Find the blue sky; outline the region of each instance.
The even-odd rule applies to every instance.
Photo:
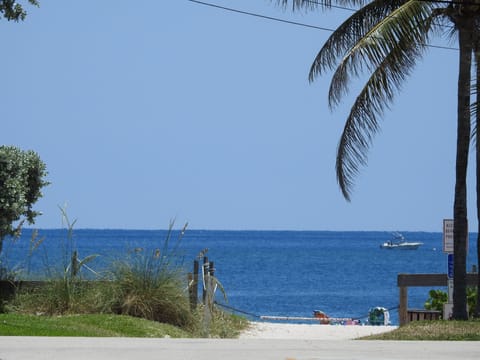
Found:
[[[456,124],[457,51],[432,48],[418,66],[382,122],[382,132],[375,138],[367,167],[361,170],[350,204],[344,200],[337,186],[334,167],[337,143],[353,97],[349,97],[333,112],[327,107],[328,74],[309,85],[307,77],[310,64],[330,32],[267,20],[196,4],[186,0],[162,1],[154,0],[132,1],[56,1],[41,1],[41,8],[28,7],[29,15],[24,23],[0,22],[3,49],[0,97],[3,104],[1,143],[37,151],[48,166],[50,184],[36,208],[44,212],[35,225],[41,228],[62,227],[59,206],[66,204],[69,217],[77,220],[76,228],[121,228],[150,229],[167,227],[170,218],[198,229],[385,230],[442,231],[442,218],[452,218]],[[342,9],[327,13],[292,13],[265,0],[210,0],[212,4],[332,29],[351,13]],[[472,166],[469,175],[469,217],[471,230],[476,231],[474,172]],[[442,38],[437,45],[456,46]],[[354,82],[351,94],[362,84]]]

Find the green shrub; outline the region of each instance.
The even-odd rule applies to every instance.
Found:
[[[439,290],[429,290],[429,297],[424,305],[425,309],[430,310],[443,311],[443,305],[448,302],[448,295],[445,291]],[[467,287],[467,301],[469,314],[474,314],[475,307],[477,302],[477,287]]]
[[[429,291],[429,297],[423,306],[428,310],[443,311],[443,305],[448,302],[448,297],[447,293],[441,290],[433,290],[433,289]]]
[[[73,314],[81,314],[102,313],[104,308],[104,283],[99,281],[94,281],[76,280],[66,281],[62,278],[59,278],[46,281],[40,286],[34,287],[22,287],[17,289],[15,297],[7,306],[7,311],[28,314],[58,315]]]
[[[195,312],[196,324],[195,322],[196,327],[192,331],[194,337],[223,338],[234,338],[239,336],[241,332],[249,326],[249,322],[246,318],[226,312],[216,306],[213,307],[213,310],[207,309],[207,307],[203,305],[199,305]],[[205,319],[205,311],[209,312],[210,319],[207,329],[204,325]]]

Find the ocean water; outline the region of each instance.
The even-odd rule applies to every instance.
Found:
[[[364,232],[296,231],[229,231],[187,230],[178,245],[179,232],[175,230],[170,239],[170,250],[177,245],[178,260],[187,271],[192,271],[193,261],[202,250],[208,249],[207,255],[210,261],[214,261],[216,273],[228,296],[227,306],[236,309],[254,319],[261,315],[274,316],[311,317],[313,310],[320,310],[332,317],[344,317],[365,318],[370,308],[380,306],[390,309],[392,324],[398,324],[399,291],[397,285],[397,274],[402,273],[447,273],[447,255],[442,252],[442,233],[404,232],[406,239],[425,243],[417,250],[382,250],[378,245],[393,238],[391,233],[382,231]],[[163,251],[167,232],[163,230],[106,230],[81,229],[73,231],[72,241],[78,249],[80,258],[93,254],[101,255],[88,265],[96,271],[101,271],[112,261],[126,256],[135,249],[153,250],[158,248]],[[17,242],[5,242],[3,254],[3,262],[31,277],[44,276],[46,267],[59,266],[65,262],[64,256],[69,250],[68,232],[64,229],[48,230],[39,230],[38,238],[45,237],[41,247],[28,256],[32,230],[25,229]],[[422,308],[431,288],[409,288],[409,308]],[[471,234],[467,265],[469,271],[476,262],[476,234]],[[218,293],[218,302],[224,302],[222,296]]]

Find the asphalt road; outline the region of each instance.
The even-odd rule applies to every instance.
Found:
[[[345,340],[303,340],[217,339],[162,339],[112,338],[0,337],[0,360],[124,360],[157,360],[161,359],[176,360],[234,360],[257,359],[294,360],[333,359],[340,360],[405,359],[409,360],[424,359],[440,360],[447,359],[477,360],[480,356],[480,342],[433,342],[407,341],[403,342],[387,341]]]

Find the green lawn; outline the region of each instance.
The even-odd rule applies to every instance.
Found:
[[[174,326],[153,321],[128,316],[100,314],[84,315],[44,316],[13,314],[0,314],[0,336],[65,336],[88,337],[159,337],[184,338],[199,337],[199,333],[191,333]],[[366,337],[361,340],[398,340],[480,341],[480,321],[434,321],[412,322],[391,332]],[[228,317],[227,322],[219,321],[214,327],[214,337],[235,337],[247,324],[244,318]]]
[[[182,338],[191,337],[191,334],[174,326],[127,316],[97,314],[91,315],[47,316],[41,316],[17,314],[0,314],[0,336],[67,336],[90,337],[163,337]]]
[[[443,321],[426,321],[412,322],[391,332],[371,336],[361,339],[374,340],[414,340],[447,341],[480,341],[480,320],[470,321]]]

